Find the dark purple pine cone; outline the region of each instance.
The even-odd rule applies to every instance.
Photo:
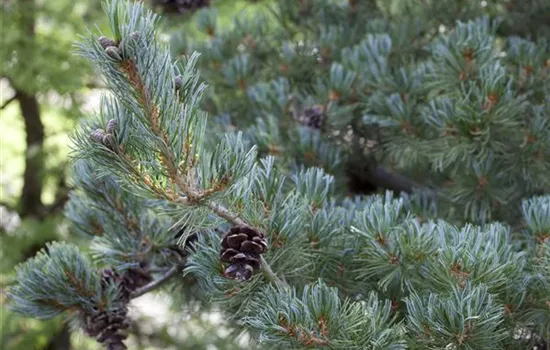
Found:
[[[303,112],[296,118],[302,125],[317,129],[321,128],[325,119],[324,107],[319,105],[315,105],[310,107],[304,108]]]
[[[117,46],[115,41],[111,39],[104,36],[102,36],[98,38],[98,40],[103,49],[107,49],[109,47],[113,46]]]
[[[232,279],[236,279],[240,281],[245,281],[250,279],[254,273],[260,269],[260,255],[267,251],[267,242],[264,234],[254,229],[247,226],[234,226],[226,233],[222,239],[221,245],[220,260],[230,265],[224,271],[225,276]]]

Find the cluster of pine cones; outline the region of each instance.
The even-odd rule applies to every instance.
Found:
[[[206,7],[210,5],[210,0],[152,0],[152,6],[155,8],[161,8],[163,12],[168,13],[184,13],[194,11],[200,8]]]
[[[248,226],[234,226],[223,236],[221,244],[220,260],[228,265],[224,271],[224,275],[229,278],[241,281],[246,281],[250,279],[254,273],[260,269],[261,261],[260,255],[267,251],[267,242],[264,234]]]
[[[111,150],[116,151],[115,136],[114,136],[118,122],[114,119],[110,119],[107,124],[106,130],[101,129],[97,129],[90,134],[90,137],[96,142],[102,144]]]
[[[112,308],[94,313],[82,313],[80,319],[84,330],[87,335],[95,338],[97,341],[105,346],[107,350],[122,350],[127,349],[123,342],[127,338],[126,330],[129,326],[129,321],[127,316],[128,310],[128,305],[131,299],[131,294],[136,290],[152,281],[152,278],[147,268],[147,263],[141,263],[138,267],[130,268],[119,274],[111,269],[103,269],[101,279],[101,288],[108,288],[109,285],[114,284],[119,288],[116,300]]]

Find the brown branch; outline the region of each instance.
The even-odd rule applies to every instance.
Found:
[[[391,172],[381,166],[377,166],[369,172],[369,176],[372,180],[377,186],[397,192],[402,192],[411,193],[415,189],[419,189],[425,187],[399,174]]]
[[[352,191],[358,193],[372,193],[378,188],[389,190],[398,193],[404,192],[410,194],[415,190],[419,190],[432,192],[433,190],[404,176],[389,170],[379,165],[375,164],[373,160],[369,159],[358,159],[352,158],[348,163],[346,171],[351,183],[350,185]],[[363,163],[363,166],[356,165]]]
[[[159,278],[136,290],[131,294],[131,299],[136,298],[145,294],[159,287],[176,275],[179,269],[180,265],[174,265],[169,269]]]
[[[6,108],[9,104],[17,99],[17,96],[15,95],[13,96],[7,100],[0,106],[0,110],[2,110]]]
[[[122,70],[126,73],[127,77],[138,93],[140,103],[149,114],[149,119],[153,133],[161,138],[164,142],[167,149],[169,145],[169,141],[166,133],[160,129],[159,123],[159,114],[158,107],[151,104],[149,94],[141,79],[134,63],[130,60],[126,60],[121,65]],[[178,170],[173,160],[173,155],[166,149],[162,149],[163,156],[162,161],[172,181],[188,198],[188,202],[198,202],[203,195],[192,189],[186,184],[178,174]],[[235,215],[231,214],[228,209],[218,203],[207,201],[207,206],[222,218],[235,225],[246,225],[246,223]]]
[[[243,220],[236,216],[230,213],[228,209],[221,205],[215,202],[209,201],[207,205],[212,210],[220,217],[233,224],[234,225],[236,225],[251,226],[246,224]]]

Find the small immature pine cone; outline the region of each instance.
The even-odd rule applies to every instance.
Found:
[[[131,39],[135,41],[137,41],[139,38],[140,37],[138,32],[132,32],[130,35]]]
[[[119,48],[115,46],[110,46],[105,49],[106,54],[111,58],[115,60],[120,61],[122,60],[122,56],[121,52]]]
[[[260,255],[266,252],[268,247],[264,234],[254,229],[247,226],[234,226],[226,233],[222,239],[220,257],[221,261],[229,264],[224,273],[226,277],[243,281],[249,280],[255,272],[260,269]]]
[[[110,119],[107,124],[106,131],[106,132],[110,134],[114,134],[114,130],[115,131],[118,124],[118,123],[116,119]]]
[[[115,41],[111,39],[104,36],[102,36],[98,38],[98,40],[101,46],[105,49],[106,49],[109,47],[115,47],[116,45]]]
[[[177,90],[181,89],[182,85],[183,77],[181,75],[177,75],[179,76],[176,76],[175,81],[175,86]]]
[[[104,130],[102,129],[97,129],[91,133],[90,136],[92,140],[99,143],[103,143],[103,138],[106,134]]]
[[[111,150],[114,151],[116,148],[115,140],[113,135],[111,134],[105,134],[102,139],[102,144],[104,145]]]

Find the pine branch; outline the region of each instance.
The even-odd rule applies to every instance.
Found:
[[[163,141],[159,146],[162,154],[161,160],[168,174],[171,181],[184,193],[187,198],[183,201],[178,198],[172,201],[182,204],[182,202],[188,205],[205,205],[209,208],[217,215],[234,225],[253,227],[237,216],[231,213],[229,209],[222,205],[204,198],[205,195],[191,188],[179,172],[179,168],[175,163],[173,155],[169,148],[170,142],[168,138],[168,134],[163,130],[159,124],[159,106],[152,103],[150,93],[147,88],[142,79],[135,64],[131,59],[127,59],[120,64],[120,68],[126,75],[129,81],[137,93],[137,98],[143,109],[147,113],[147,117],[149,121],[149,126],[153,134]],[[273,272],[266,261],[262,258],[261,263],[264,273],[269,280],[281,286],[285,284]],[[156,285],[152,285],[151,288],[156,288]],[[145,289],[143,293],[148,292]],[[163,279],[158,282],[162,283]],[[176,272],[168,271],[172,273]]]
[[[146,285],[136,290],[132,293],[131,298],[136,298],[141,296],[161,286],[169,280],[176,275],[180,267],[179,265],[174,265],[163,274],[162,276]]]
[[[398,193],[404,192],[410,194],[415,190],[428,190],[425,186],[397,173],[390,171],[384,167],[379,165],[373,165],[367,164],[361,167],[357,167],[357,160],[349,163],[347,169],[348,174],[354,181],[354,190],[361,193],[371,193],[371,186],[373,186]]]
[[[234,215],[226,208],[220,204],[215,202],[209,201],[207,205],[213,211],[220,217],[233,224],[234,225],[251,226],[247,224],[243,221],[243,220]]]
[[[273,283],[279,287],[283,287],[288,286],[285,282],[278,278],[276,274],[274,273],[269,265],[265,260],[263,256],[260,256],[260,259],[263,273],[269,281]]]
[[[409,179],[399,174],[389,171],[381,166],[377,166],[373,169],[368,172],[368,178],[372,180],[374,184],[382,188],[390,190],[397,192],[403,192],[410,193],[416,189],[420,189],[424,188],[424,186]]]

